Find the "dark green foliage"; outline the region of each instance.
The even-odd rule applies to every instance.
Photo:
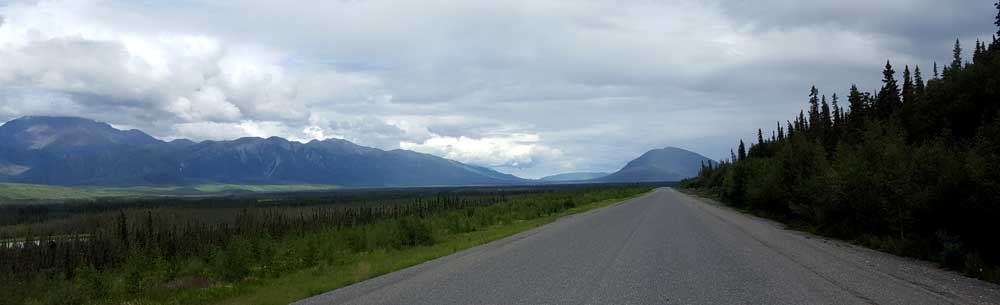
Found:
[[[0,229],[0,304],[120,304],[129,298],[165,292],[188,283],[233,283],[280,276],[290,272],[333,262],[352,254],[433,245],[443,236],[471,232],[492,226],[553,215],[584,204],[638,194],[649,190],[652,186],[606,185],[495,188],[454,188],[374,191],[368,190],[285,196],[278,198],[218,198],[199,200],[167,199],[155,201],[125,201],[106,204],[119,209],[110,211],[102,204],[35,206],[8,206],[2,211],[22,216],[5,218]]]
[[[878,95],[877,103],[875,105],[875,109],[876,113],[879,118],[886,118],[900,108],[901,102],[901,96],[900,89],[897,82],[894,77],[895,71],[888,60],[883,73],[883,85]]]
[[[832,125],[825,125],[825,111],[820,112],[818,120],[813,120],[817,90],[811,89],[809,124],[805,124],[801,111],[785,137],[753,147],[751,157],[704,168],[698,177],[684,182],[683,186],[708,191],[729,204],[786,221],[797,227],[850,240],[889,252],[934,260],[945,266],[991,281],[1000,282],[1000,243],[996,243],[997,221],[1000,217],[1000,84],[1000,45],[978,43],[974,62],[963,66],[960,44],[956,43],[953,61],[942,78],[935,77],[925,83],[917,66],[912,74],[904,67],[902,90],[896,82],[892,66],[887,62],[883,75],[883,84],[877,96],[863,93],[852,85],[848,94],[849,108],[843,115],[844,124],[840,124],[835,106]]]
[[[747,155],[745,145],[741,139],[739,144],[738,149],[737,161],[743,160],[747,158]]]
[[[924,94],[925,84],[925,83],[921,74],[920,68],[918,64],[916,67],[915,65],[914,76],[914,95],[916,96],[920,96]]]
[[[814,86],[810,89],[809,100],[810,107],[809,110],[809,117],[808,126],[817,126],[820,119],[819,100],[819,96],[818,89]]]
[[[956,72],[959,70],[961,70],[963,61],[962,58],[962,51],[963,51],[961,47],[960,40],[956,39],[953,50],[953,60],[950,66],[948,71]]]

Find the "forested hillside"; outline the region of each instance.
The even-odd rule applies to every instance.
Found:
[[[876,93],[861,92],[853,85],[846,95],[846,103],[835,94],[827,96],[813,86],[809,93],[809,108],[792,120],[779,123],[769,138],[759,129],[757,142],[747,147],[741,140],[731,159],[716,166],[705,165],[697,178],[686,181],[682,186],[718,198],[728,204],[789,222],[797,226],[824,234],[847,239],[890,252],[933,260],[972,276],[1000,283],[1000,246],[997,235],[1000,230],[1000,84],[1000,44],[995,35],[991,42],[975,41],[972,59],[963,58],[960,40],[955,42],[953,60],[939,68],[936,63],[926,81],[920,67],[886,62],[881,89]],[[995,25],[1000,26],[999,11]]]

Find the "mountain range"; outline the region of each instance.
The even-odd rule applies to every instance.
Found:
[[[486,168],[465,164],[431,155],[404,150],[383,150],[357,145],[345,140],[333,139],[300,143],[277,137],[263,138],[242,138],[230,141],[205,141],[197,143],[189,140],[161,141],[137,130],[119,130],[105,123],[74,117],[33,117],[13,119],[0,127],[0,181],[9,182],[64,185],[175,185],[213,183],[248,184],[326,184],[346,186],[490,185],[522,183],[526,180]]]
[[[591,180],[602,177],[609,174],[605,172],[570,172],[543,177],[538,179],[539,181],[550,182],[561,182],[580,181]]]
[[[534,180],[524,179],[484,167],[466,164],[432,155],[405,150],[384,150],[362,146],[340,139],[315,140],[305,143],[291,141],[278,137],[262,138],[248,137],[227,141],[208,141],[196,142],[184,139],[163,141],[137,130],[119,130],[106,123],[75,117],[28,116],[10,121],[0,126],[0,182],[63,185],[106,185],[110,186],[223,184],[317,184],[347,186],[408,186],[499,185],[541,183],[610,183],[676,181],[697,175],[701,162],[713,162],[696,153],[673,147],[651,150],[614,173],[567,173]]]

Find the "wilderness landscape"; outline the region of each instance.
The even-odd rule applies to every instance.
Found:
[[[318,2],[276,2],[44,0],[0,2],[0,305],[213,304],[1000,304],[1000,248],[995,239],[1000,209],[1000,2],[881,1],[746,2],[676,0],[637,3],[608,1]]]

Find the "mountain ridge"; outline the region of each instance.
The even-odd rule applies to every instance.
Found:
[[[527,180],[487,168],[463,163],[427,154],[399,149],[385,150],[363,146],[341,139],[314,140],[304,143],[277,137],[245,137],[232,140],[195,142],[187,139],[163,141],[138,130],[120,130],[106,123],[79,117],[25,116],[0,125],[0,181],[60,185],[185,185],[207,183],[271,184],[328,184],[348,186],[403,186],[517,184]]]
[[[604,172],[566,172],[568,173],[563,173],[546,176],[536,180],[547,182],[558,182],[579,181],[583,181],[596,179],[605,176],[610,173]]]
[[[702,164],[716,164],[713,160],[697,153],[677,147],[668,146],[663,148],[650,150],[629,162],[620,170],[603,177],[597,178],[592,181],[602,183],[625,182],[674,182],[697,176]]]

